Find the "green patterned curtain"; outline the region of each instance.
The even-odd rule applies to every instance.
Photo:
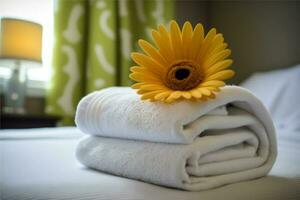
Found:
[[[46,113],[61,116],[63,125],[69,125],[73,123],[76,106],[79,100],[87,93],[107,87],[117,85],[126,86],[132,84],[128,77],[129,69],[133,64],[129,54],[133,51],[138,51],[137,42],[141,37],[150,41],[151,29],[162,23],[167,24],[173,17],[173,12],[174,8],[172,0],[81,0],[55,0],[54,27],[53,73],[47,97]]]
[[[151,30],[157,27],[158,24],[167,24],[173,17],[173,2],[170,0],[127,0],[119,0],[119,17],[120,25],[119,30],[121,41],[121,64],[122,68],[120,69],[121,79],[121,85],[126,86],[130,85],[132,83],[128,77],[129,73],[129,68],[134,64],[130,57],[130,53],[133,51],[138,51],[138,39],[142,38],[152,42],[151,37]]]

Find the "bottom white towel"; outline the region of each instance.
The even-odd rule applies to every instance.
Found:
[[[191,144],[175,144],[132,140],[94,136],[88,136],[79,143],[77,150],[77,157],[80,162],[87,166],[101,171],[148,182],[171,187],[194,191],[209,189],[236,182],[257,178],[266,175],[272,167],[276,157],[276,142],[274,137],[274,133],[267,134],[263,124],[253,115],[239,108],[228,108],[228,115],[210,116],[210,123],[224,124],[216,129],[204,130]]]

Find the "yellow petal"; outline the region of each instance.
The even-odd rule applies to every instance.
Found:
[[[133,80],[139,82],[144,82],[144,81],[156,83],[160,83],[161,85],[161,81],[160,79],[149,74],[140,73],[136,72],[132,73],[128,76]]]
[[[209,47],[216,34],[216,29],[214,28],[210,30],[206,36],[204,40],[198,55],[197,56],[196,61],[197,59],[197,63],[202,63],[203,56],[206,52],[206,51]]]
[[[210,76],[203,81],[218,80],[225,80],[231,78],[235,74],[233,70],[222,70],[224,71],[217,72],[217,73]]]
[[[155,60],[163,66],[167,66],[168,64],[166,60],[164,58],[159,52],[158,50],[153,47],[150,43],[144,40],[139,40],[138,42],[140,46],[143,50],[146,53]]]
[[[182,94],[183,97],[187,99],[190,99],[192,97],[191,93],[187,91],[183,91]]]
[[[226,50],[223,50],[213,55],[207,59],[203,65],[204,68],[208,68],[210,67],[219,61],[220,61],[228,57],[231,53],[232,52],[228,49],[224,49]]]
[[[213,99],[216,97],[214,93],[211,93],[210,97],[209,95],[208,98]]]
[[[139,87],[141,88],[139,89],[144,90],[163,90],[167,89],[167,88],[161,85],[155,84],[145,84]]]
[[[209,47],[203,55],[203,58],[206,59],[210,56],[214,54],[210,54],[210,52],[211,52],[220,45],[223,44],[224,39],[223,35],[219,33],[219,34],[216,35],[212,41]]]
[[[182,94],[182,92],[180,91],[176,91],[172,92],[172,94],[170,96],[175,99],[178,99]]]
[[[212,49],[209,51],[207,53],[208,56],[213,55],[227,48],[228,46],[228,44],[226,43],[221,43],[223,44],[219,44],[215,49]]]
[[[204,96],[199,100],[203,101],[207,101],[209,98],[206,96]]]
[[[219,87],[215,87],[209,86],[211,87],[203,87],[211,91],[218,92],[220,91],[220,88]]]
[[[208,50],[207,51],[203,59],[205,60],[212,56],[213,55],[214,55],[227,48],[228,47],[227,43],[222,43],[216,46],[216,47],[212,49],[212,48]]]
[[[202,24],[200,24],[198,23],[195,28],[193,33],[191,47],[191,51],[189,55],[189,59],[196,59],[197,56],[201,47],[201,45],[204,39],[204,30]]]
[[[137,89],[137,94],[142,95],[149,92],[148,90],[143,90],[139,89],[138,91]]]
[[[228,60],[224,60],[217,63],[212,66],[207,70],[205,72],[206,76],[209,76],[218,72],[227,68],[231,65],[233,61],[230,59],[226,59]]]
[[[217,80],[213,80],[211,81],[207,81],[200,84],[200,86],[206,87],[204,86],[210,86],[221,87],[225,85],[226,84],[222,81]]]
[[[202,92],[201,94],[200,90],[197,89],[199,88],[191,90],[191,92],[192,96],[198,99],[202,97]]]
[[[165,60],[167,60],[167,62],[172,62],[174,59],[174,55],[170,52],[168,48],[167,48],[169,44],[167,43],[169,42],[165,40],[167,39],[162,38],[162,37],[158,31],[153,30],[152,32],[152,36],[154,40],[156,45],[159,49],[160,54],[164,57]]]
[[[182,93],[179,91],[176,91],[172,92],[168,98],[167,97],[166,102],[169,102],[170,103],[175,100],[179,98],[180,98]]]
[[[154,96],[155,100],[163,100],[171,94],[171,91],[167,91],[160,93],[156,95],[155,94],[155,98]]]
[[[160,75],[166,72],[166,71],[165,67],[164,67],[157,62],[153,59],[150,57],[143,54],[134,52],[134,53],[131,54],[132,59],[138,64],[145,67],[152,72],[156,74]]]
[[[187,59],[189,54],[190,48],[192,37],[193,31],[191,23],[187,21],[188,22],[185,22],[183,27],[182,34],[182,43],[183,53],[183,57]]]
[[[207,96],[211,95],[211,91],[206,88],[201,88],[197,89],[204,95]]]
[[[171,40],[170,35],[165,26],[161,25],[159,25],[158,28],[158,32],[160,33],[162,41],[165,43],[163,43],[164,49],[168,52],[169,56],[168,59],[174,59],[175,57],[175,56],[172,49]]]
[[[152,99],[154,99],[154,96],[162,91],[151,91],[153,92],[148,92],[142,95],[141,100]]]
[[[131,72],[143,72],[148,71],[147,68],[140,66],[132,66],[130,69]]]
[[[175,101],[175,99],[172,99],[168,97],[168,98],[163,101],[168,104],[169,104]]]
[[[160,77],[161,75],[157,73],[154,73],[152,69],[152,71],[148,68],[141,66],[134,66],[130,68],[130,71],[136,73],[142,73],[146,75],[144,76],[149,76],[147,75],[155,77]]]
[[[182,48],[182,43],[181,32],[179,27],[177,23],[173,20],[172,19],[170,26],[170,35],[172,47],[173,51],[175,55],[175,59],[183,59]]]
[[[134,66],[130,68],[130,70],[132,73],[136,73],[140,74],[138,76],[142,76],[142,78],[146,79],[150,78],[152,81],[154,77],[155,80],[161,80],[158,78],[162,76],[156,73],[154,73],[147,68],[146,67],[138,66]],[[136,75],[134,75],[135,76],[136,78]]]
[[[134,89],[138,89],[143,85],[145,84],[143,83],[136,83],[130,86],[132,87],[130,88]]]

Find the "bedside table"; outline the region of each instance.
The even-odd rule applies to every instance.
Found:
[[[60,117],[56,116],[40,115],[17,114],[15,114],[1,113],[0,118],[0,129],[12,129],[31,128],[51,127],[56,127],[56,125]]]

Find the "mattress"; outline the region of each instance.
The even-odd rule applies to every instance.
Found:
[[[67,127],[63,128],[49,128],[18,130],[8,130],[0,131],[0,199],[6,200],[29,199],[33,200],[38,199],[70,199],[74,200],[85,199],[98,199],[102,200],[115,199],[146,200],[150,199],[177,200],[185,200],[240,199],[246,200],[251,199],[273,199],[300,199],[300,141],[284,139],[279,139],[279,155],[274,167],[269,175],[259,179],[227,185],[216,189],[199,192],[189,192],[160,186],[103,173],[86,168],[78,163],[74,154],[76,145],[83,134],[74,127]],[[299,133],[291,133],[298,135]]]

